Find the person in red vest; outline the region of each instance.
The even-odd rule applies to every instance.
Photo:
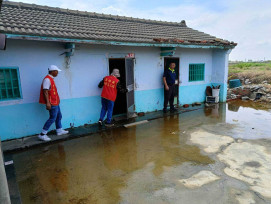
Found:
[[[66,134],[69,132],[64,130],[63,131],[61,122],[62,116],[61,111],[59,106],[60,102],[60,100],[54,78],[57,77],[59,71],[61,71],[57,66],[53,65],[51,65],[48,69],[49,73],[43,80],[40,91],[40,96],[39,103],[47,105],[46,106],[46,108],[49,112],[50,117],[49,118],[44,125],[44,126],[41,132],[38,137],[41,140],[45,141],[49,141],[52,139],[47,136],[47,133],[50,127],[55,122],[57,135],[61,135]]]
[[[120,76],[119,70],[114,68],[110,76],[106,76],[99,84],[98,87],[100,88],[104,87],[103,88],[101,95],[101,99],[102,107],[100,115],[99,124],[100,126],[101,124],[102,126],[105,115],[107,114],[107,120],[106,118],[105,126],[112,126],[115,124],[111,123],[111,122],[113,111],[114,103],[116,99],[118,90],[123,93],[127,92],[127,89],[122,89],[122,88],[118,79]]]

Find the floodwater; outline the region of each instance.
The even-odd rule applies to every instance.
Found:
[[[13,155],[17,182],[19,186],[22,202],[27,204],[36,203],[83,204],[94,203],[109,204],[120,203],[124,204],[163,203],[199,204],[241,203],[271,203],[271,133],[270,129],[271,115],[270,107],[240,102],[232,102],[228,104],[221,104],[178,115],[170,116],[155,120],[130,128],[118,128],[77,139],[62,142],[17,153]]]

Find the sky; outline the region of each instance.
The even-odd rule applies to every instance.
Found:
[[[18,0],[21,2],[65,8],[86,11],[109,14],[133,17],[157,20],[180,22],[184,19],[188,27],[231,41],[239,43],[232,51],[230,55],[230,60],[271,60],[271,0],[75,0]]]

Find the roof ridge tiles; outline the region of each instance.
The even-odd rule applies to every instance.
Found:
[[[17,2],[4,1],[2,7],[0,23],[0,31],[7,34],[32,35],[51,37],[59,37],[94,40],[99,39],[110,41],[142,42],[153,43],[177,43],[188,44],[221,45],[230,48],[236,46],[236,43],[219,38],[186,26],[184,19],[180,23],[174,22],[167,22],[159,20],[153,20],[141,18],[137,18],[83,11],[74,10],[44,6],[40,5]]]
[[[80,15],[85,16],[93,16],[110,19],[119,20],[123,20],[135,22],[142,22],[142,21],[146,23],[155,24],[169,25],[174,26],[172,25],[183,27],[187,27],[183,20],[180,22],[175,22],[161,21],[148,19],[138,18],[123,16],[114,15],[108,14],[98,13],[94,12],[82,11],[67,9],[56,7],[52,7],[41,5],[24,3],[20,2],[7,1],[3,1],[3,7],[8,6],[16,6],[20,8],[29,8],[34,9],[32,8],[43,10],[58,12],[62,12],[63,13]]]

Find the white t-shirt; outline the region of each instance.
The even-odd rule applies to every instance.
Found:
[[[46,77],[43,81],[43,89],[50,90],[51,88],[51,83],[49,79],[47,78]],[[52,77],[53,79],[55,78],[51,75],[48,76]]]

